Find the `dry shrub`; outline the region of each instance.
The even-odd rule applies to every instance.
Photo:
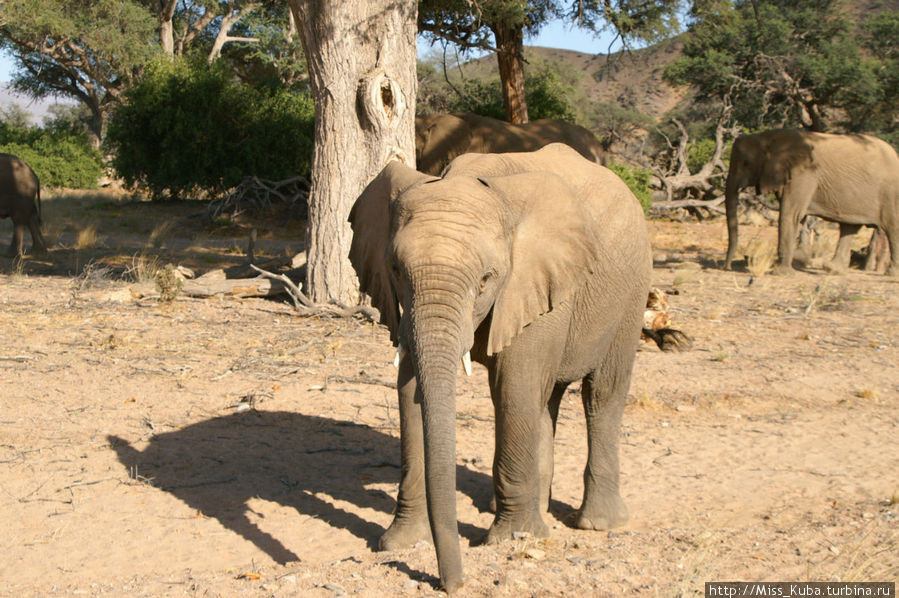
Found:
[[[172,264],[167,264],[162,268],[157,270],[154,274],[154,280],[162,301],[167,302],[171,302],[177,297],[181,290],[183,283],[183,279]]]
[[[156,225],[149,235],[150,243],[154,249],[159,249],[165,241],[169,236],[172,227],[170,221],[163,221]]]
[[[144,254],[135,254],[132,258],[132,265],[125,271],[125,276],[136,283],[148,283],[155,282],[155,275],[159,267],[158,262],[158,258],[154,256],[148,256]]]
[[[759,277],[770,271],[776,262],[777,254],[775,249],[770,243],[766,243],[759,240],[754,240],[748,245],[745,251],[747,258],[747,269],[754,277]]]
[[[95,247],[98,241],[98,234],[95,225],[89,225],[78,232],[75,245],[77,249],[87,249]]]

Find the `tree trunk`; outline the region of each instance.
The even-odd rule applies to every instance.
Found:
[[[160,39],[163,50],[166,55],[171,58],[174,54],[174,35],[173,18],[176,5],[176,0],[159,0],[154,6],[157,18],[160,24]]]
[[[512,123],[528,123],[528,114],[525,93],[523,63],[523,29],[519,27],[510,27],[507,23],[500,22],[490,26],[496,40],[497,55],[503,98],[505,104],[507,120]]]
[[[414,167],[414,115],[416,90],[416,38],[417,4],[414,0],[371,0],[364,2],[329,2],[325,0],[289,0],[308,62],[311,86],[316,108],[314,152],[306,243],[307,257],[307,295],[318,304],[336,300],[350,305],[360,300],[356,278],[348,258],[351,230],[347,220],[351,206],[366,184],[395,156]]]

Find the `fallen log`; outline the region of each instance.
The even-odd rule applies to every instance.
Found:
[[[207,298],[219,295],[235,297],[272,297],[287,294],[286,286],[283,282],[260,276],[249,278],[228,279],[224,277],[224,273],[218,270],[193,280],[184,280],[178,293],[180,295],[197,298]],[[155,283],[142,283],[130,286],[132,296],[137,299],[141,299],[159,295],[159,289]]]

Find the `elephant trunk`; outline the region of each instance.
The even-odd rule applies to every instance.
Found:
[[[445,295],[442,299],[428,302],[415,301],[411,314],[411,348],[415,361],[421,398],[425,459],[425,478],[429,520],[436,549],[441,582],[448,593],[462,585],[462,570],[456,510],[456,449],[455,432],[456,410],[456,379],[459,360],[462,350],[461,335],[461,297],[451,292],[449,301]]]
[[[740,187],[735,174],[731,169],[728,174],[726,185],[725,206],[728,235],[728,246],[725,264],[725,269],[731,269],[733,260],[737,251],[738,239],[738,217],[737,212]]]

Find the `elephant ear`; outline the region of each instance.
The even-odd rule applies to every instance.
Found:
[[[511,206],[514,217],[511,253],[511,270],[494,303],[487,350],[488,356],[500,352],[525,327],[541,315],[570,300],[587,273],[591,271],[598,255],[598,224],[562,178],[553,174],[540,172],[479,179],[486,185],[504,198]]]
[[[764,156],[764,162],[759,178],[758,191],[763,193],[771,191],[780,193],[789,181],[796,170],[812,163],[812,149],[803,136],[795,131],[774,130],[760,135],[766,135],[767,146]]]
[[[442,114],[434,117],[422,125],[426,128],[422,133],[423,143],[418,168],[423,172],[438,175],[453,159],[469,150],[472,138],[471,129],[467,122],[457,116],[449,114]]]
[[[396,292],[387,264],[387,251],[390,239],[390,204],[399,194],[416,184],[434,178],[423,174],[397,161],[392,161],[370,182],[357,199],[350,213],[349,220],[353,233],[349,257],[360,281],[360,289],[371,297],[373,306],[379,310],[381,323],[387,326],[394,344],[398,343],[399,309]]]

